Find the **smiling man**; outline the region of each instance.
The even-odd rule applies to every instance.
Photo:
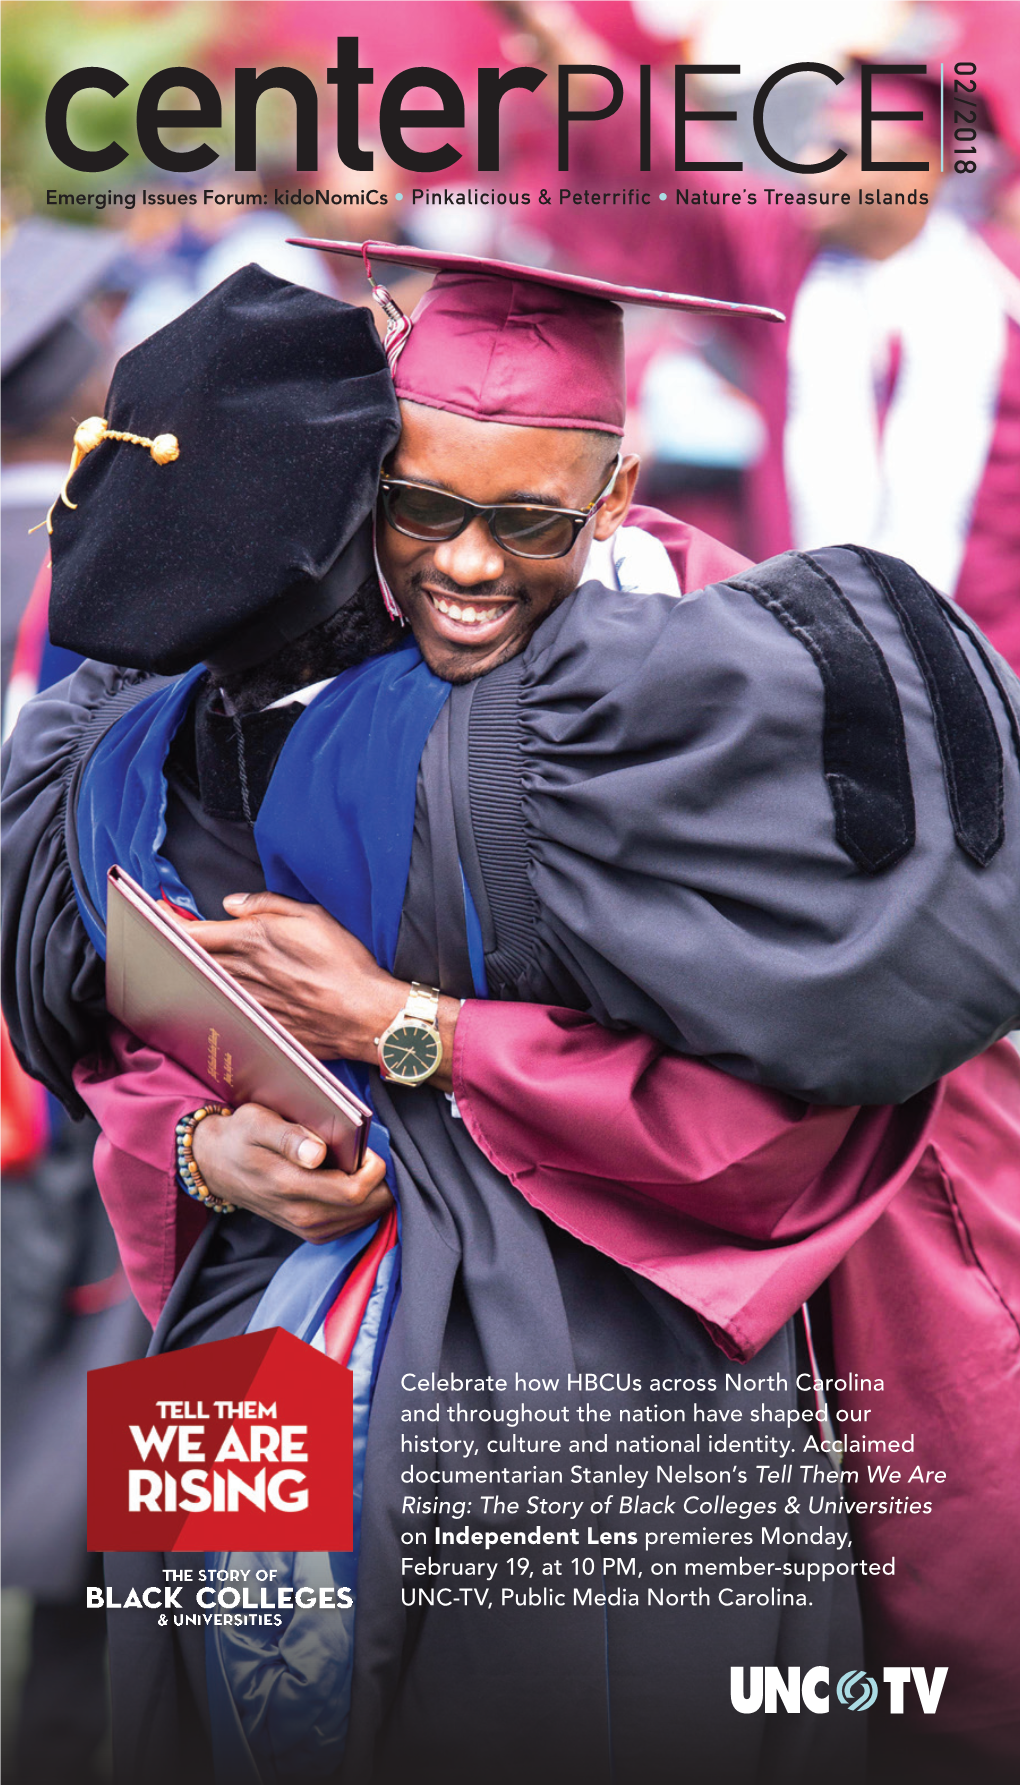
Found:
[[[411,627],[342,660],[314,651],[228,676],[232,713],[197,669],[120,717],[86,762],[71,799],[82,851],[74,886],[99,948],[104,867],[116,858],[192,915],[218,916],[215,890],[258,892],[200,935],[322,1058],[361,1063],[401,1211],[402,1291],[394,1310],[392,1247],[382,1259],[364,1320],[335,1344],[333,1327],[380,1183],[306,1169],[308,1136],[251,1107],[201,1121],[193,1155],[213,1195],[240,1208],[209,1223],[165,1307],[158,1342],[178,1346],[257,1324],[288,1323],[353,1367],[365,1469],[350,1727],[350,1633],[342,1621],[241,1642],[214,1631],[206,1659],[164,1659],[158,1692],[128,1687],[124,1778],[176,1778],[185,1744],[184,1678],[223,1683],[237,1710],[230,1759],[240,1778],[325,1774],[347,1740],[345,1781],[608,1780],[647,1785],[675,1777],[676,1760],[721,1783],[859,1775],[859,1755],[829,1718],[763,1730],[728,1704],[734,1614],[715,1598],[669,1608],[574,1596],[476,1609],[401,1601],[402,1519],[438,1569],[450,1552],[403,1502],[405,1383],[453,1374],[477,1385],[459,1397],[472,1424],[494,1430],[470,1523],[488,1541],[525,1539],[536,1513],[483,1491],[516,1484],[502,1451],[517,1403],[489,1378],[615,1379],[589,1396],[614,1453],[633,1445],[651,1376],[691,1384],[717,1420],[744,1411],[719,1359],[752,1356],[772,1423],[802,1429],[792,1311],[840,1253],[798,1264],[798,1243],[836,1214],[865,1224],[914,1170],[936,1115],[932,1081],[994,1037],[1016,1010],[1011,893],[1017,852],[1016,783],[1003,690],[968,633],[959,642],[907,568],[842,549],[749,571],[710,540],[628,505],[635,462],[615,465],[624,418],[620,312],[561,276],[448,264],[417,314],[395,369],[404,429],[385,466],[376,544],[382,600]],[[556,1006],[578,1115],[575,1163],[617,1099],[619,1083],[570,1048],[592,1017],[688,1068],[682,1124],[673,1106],[643,1180],[576,1197],[563,1167],[543,1172],[538,1104],[550,1057],[506,1020],[488,1048],[518,1065],[518,1123],[534,1135],[535,1176],[510,1171],[478,1122],[472,1035],[512,1011]],[[94,1064],[77,1075],[107,1130],[100,1173],[139,1273],[174,1249],[173,1125],[206,1097],[202,1087],[126,1044],[119,1075]],[[758,1665],[795,1653],[834,1670],[859,1664],[851,1575],[740,1617],[741,1653]],[[215,660],[208,605],[166,599],[177,561],[160,547],[153,566],[178,652]],[[924,676],[895,605],[908,612],[971,749],[969,773],[933,723]],[[77,588],[59,539],[87,538],[90,484],[82,474],[76,516],[55,515],[55,564],[64,632]],[[189,736],[203,822],[206,865],[171,809]],[[209,738],[245,737],[231,789],[210,772]],[[1009,806],[1001,835],[992,782],[973,770],[1000,762]],[[170,522],[174,494],[147,472],[146,506]],[[655,1234],[636,1232],[627,1198],[663,1209]],[[105,567],[121,575],[125,547],[109,511]],[[439,1408],[436,1455],[463,1435],[456,1415]],[[653,1541],[660,1515],[636,1509],[627,1528]],[[136,623],[133,660],[152,667],[152,640]],[[237,880],[224,882],[226,825],[233,824]],[[162,770],[144,787],[134,769],[143,750]],[[376,586],[355,581],[349,596],[380,608]],[[571,1518],[550,1512],[545,1528],[559,1541]],[[133,427],[156,432],[133,392]],[[769,1560],[751,1527],[748,1566]],[[775,1513],[796,1542],[799,1513]],[[77,585],[80,624],[97,618]],[[823,1517],[818,1542],[846,1534]],[[694,1423],[686,1387],[671,1400]]]
[[[629,507],[639,461],[613,453],[610,436],[593,431],[540,430],[504,424],[497,427],[403,402],[401,441],[379,488],[386,527],[383,555],[393,590],[430,670],[454,684],[488,672],[520,651],[547,614],[573,591],[594,539],[613,533]],[[478,493],[471,500],[453,492],[469,488]],[[543,488],[533,488],[539,469]]]
[[[631,584],[682,589],[738,565],[737,555],[653,510],[629,514],[640,461],[620,451],[626,411],[622,300],[670,308],[716,309],[705,301],[631,289],[534,269],[386,246],[383,256],[433,270],[438,276],[411,320],[398,318],[385,288],[374,287],[391,318],[390,350],[401,411],[402,436],[381,477],[380,565],[430,670],[455,684],[488,672],[521,651],[542,621],[589,575],[621,583],[613,569],[628,550],[615,536],[627,516],[629,549],[639,560]],[[366,253],[350,244],[311,244],[342,254]],[[775,312],[749,312],[774,321]]]

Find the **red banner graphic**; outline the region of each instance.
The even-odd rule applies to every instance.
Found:
[[[350,1550],[353,1543],[352,1442],[352,1376],[348,1370],[279,1327],[88,1373],[88,1547],[98,1551]]]

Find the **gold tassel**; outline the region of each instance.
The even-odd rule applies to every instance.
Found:
[[[115,440],[138,445],[148,449],[154,462],[160,465],[171,463],[179,457],[180,449],[176,435],[165,433],[152,439],[132,433],[109,428],[104,418],[93,416],[82,422],[75,430],[70,467],[58,496],[51,506],[44,522],[29,530],[32,534],[45,524],[48,535],[53,536],[52,517],[58,502],[75,511],[78,505],[70,501],[67,493],[70,480],[86,456],[105,440]]]

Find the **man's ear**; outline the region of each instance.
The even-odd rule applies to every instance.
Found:
[[[594,528],[594,537],[601,540],[609,539],[623,522],[631,504],[640,466],[640,458],[632,453],[623,459],[613,489],[596,516]]]

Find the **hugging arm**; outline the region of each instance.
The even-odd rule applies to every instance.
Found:
[[[825,1277],[911,1174],[935,1118],[936,1089],[894,1109],[817,1108],[729,1077],[715,1067],[674,1055],[641,1034],[611,1032],[575,1012],[536,1005],[468,1001],[460,1011],[452,1048],[452,1075],[459,1110],[479,1148],[533,1205],[573,1234],[654,1281],[697,1310],[732,1356],[751,1355]],[[97,1176],[134,1289],[151,1319],[157,1316],[175,1275],[207,1216],[177,1188],[174,1170],[174,1124],[208,1097],[205,1085],[121,1032],[114,1032],[109,1059],[79,1068],[78,1087],[105,1130],[96,1155]],[[197,1155],[211,1190],[309,1238],[330,1211],[316,1207],[324,1192],[352,1227],[374,1219],[386,1190],[372,1178],[333,1187],[296,1155],[304,1135],[275,1118],[272,1135],[249,1116],[240,1156],[225,1162],[214,1147]],[[199,1128],[224,1135],[231,1125],[211,1117]]]

